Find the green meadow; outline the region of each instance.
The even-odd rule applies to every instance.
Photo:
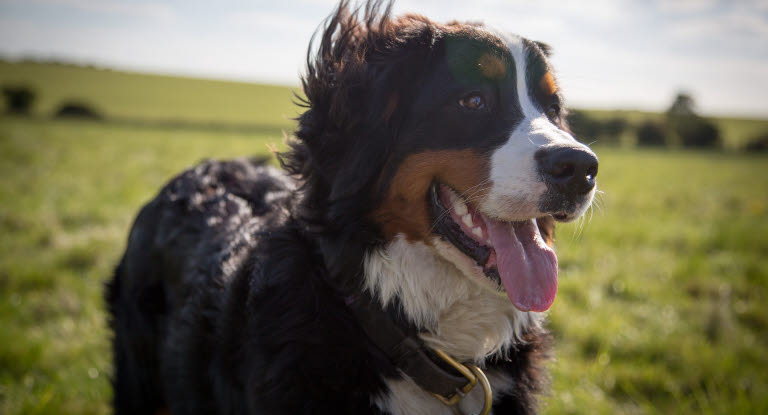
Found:
[[[173,175],[204,158],[224,158],[268,153],[271,145],[281,146],[283,129],[289,133],[299,108],[292,105],[289,88],[132,74],[67,66],[0,63],[0,84],[25,82],[39,91],[33,117],[0,116],[0,414],[109,414],[111,360],[102,289],[121,253],[134,215]],[[543,400],[544,414],[686,413],[693,414],[768,414],[768,215],[768,156],[725,152],[638,149],[598,147],[600,197],[583,220],[557,228],[557,247],[561,270],[558,296],[550,312],[550,327],[555,336],[551,391]],[[61,121],[48,118],[59,103],[67,98],[87,101],[116,122]],[[756,127],[729,118],[734,132]],[[239,129],[213,128],[225,124],[242,125]],[[725,140],[741,140],[732,133]],[[167,120],[184,122],[170,126]]]
[[[10,62],[0,60],[0,85],[27,85],[34,89],[38,96],[32,111],[36,116],[51,116],[62,102],[72,100],[90,105],[107,118],[139,122],[176,121],[183,123],[213,123],[261,127],[291,128],[292,121],[300,112],[298,107],[292,105],[291,88],[278,86],[131,73],[63,64],[43,64],[32,62]],[[0,110],[5,110],[5,101],[0,106]]]

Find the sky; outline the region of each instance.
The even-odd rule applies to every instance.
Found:
[[[395,13],[416,12],[438,21],[462,20],[481,21],[494,28],[551,44],[554,50],[553,65],[569,106],[584,108],[665,110],[679,90],[692,94],[702,114],[768,117],[768,0],[590,0],[568,1],[498,0],[402,0],[395,3]],[[35,57],[101,65],[126,70],[211,78],[298,85],[310,36],[335,5],[334,0],[217,0],[0,0],[0,57],[15,59]]]

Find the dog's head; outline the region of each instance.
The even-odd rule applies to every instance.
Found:
[[[302,115],[293,152],[285,164],[305,177],[310,209],[324,213],[316,221],[331,224],[325,234],[355,234],[351,239],[362,246],[400,238],[422,242],[473,280],[490,289],[506,293],[519,310],[544,311],[552,304],[557,286],[557,260],[551,248],[554,222],[574,220],[589,207],[595,192],[598,160],[591,150],[573,138],[565,125],[563,100],[547,58],[548,46],[491,30],[480,25],[458,23],[438,24],[415,14],[392,18],[375,3],[368,3],[361,12],[352,12],[343,1],[320,36],[318,51],[311,53],[304,88],[309,109]]]

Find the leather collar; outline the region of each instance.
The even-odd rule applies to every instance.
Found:
[[[404,331],[390,316],[366,291],[365,292],[348,299],[347,303],[369,338],[390,360],[395,366],[412,379],[423,389],[445,399],[445,403],[461,395],[474,385],[471,380],[456,369],[436,352],[424,344],[417,334],[417,330],[410,330]]]

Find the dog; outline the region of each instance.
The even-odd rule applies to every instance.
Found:
[[[573,221],[588,209],[596,192],[597,156],[572,136],[566,125],[563,100],[548,60],[549,46],[472,23],[437,23],[418,15],[391,16],[391,3],[369,2],[357,8],[342,0],[310,45],[303,85],[305,107],[288,150],[278,155],[282,171],[257,158],[204,162],[171,180],[137,215],[123,256],[105,292],[114,333],[114,406],[116,414],[443,414],[466,413],[526,414],[537,412],[537,396],[546,388],[549,336],[542,324],[557,290],[557,259],[552,247],[555,222]]]

